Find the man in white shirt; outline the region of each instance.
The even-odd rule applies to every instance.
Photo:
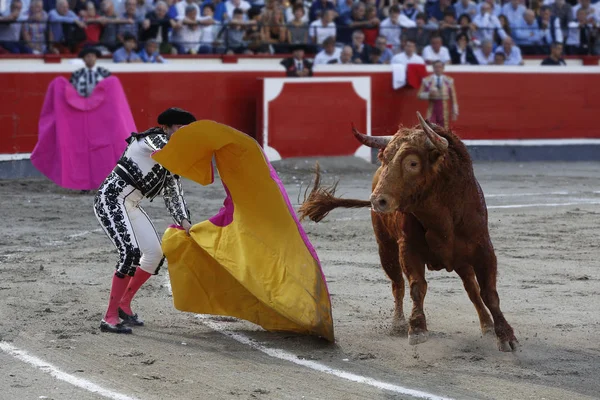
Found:
[[[425,64],[425,60],[416,53],[416,43],[412,40],[408,39],[405,45],[404,52],[398,54],[393,57],[390,64],[402,64],[406,65],[411,64]]]
[[[523,15],[527,8],[522,4],[521,5],[520,0],[511,0],[502,6],[502,14],[505,15],[508,20],[511,27],[516,26],[520,22],[523,17]]]
[[[201,15],[200,9],[197,3],[193,0],[183,0],[176,3],[175,6],[177,12],[177,16],[176,19],[178,20],[182,20],[185,18],[186,14],[185,10],[187,6],[194,6],[196,10],[196,14],[197,16]]]
[[[318,53],[315,57],[314,62],[315,65],[320,64],[339,63],[339,59],[341,54],[341,49],[335,47],[336,40],[334,36],[330,36],[323,41],[323,50]]]
[[[337,31],[335,23],[333,21],[333,10],[324,10],[321,19],[316,20],[310,24],[309,31],[309,35],[312,40],[314,44],[322,45],[322,44],[326,38],[331,36],[336,37]]]
[[[404,14],[402,14],[399,5],[392,5],[389,10],[389,17],[382,21],[378,32],[387,39],[387,43],[392,46],[392,51],[396,52],[400,49],[402,28],[411,28],[416,27],[416,22],[409,18]]]
[[[492,14],[491,6],[486,2],[480,4],[480,12],[473,20],[473,24],[478,28],[474,35],[475,39],[482,41],[485,39],[494,40],[494,33],[497,29],[499,37],[503,40],[508,36],[502,27],[497,16]]]
[[[435,36],[430,39],[430,45],[426,46],[423,51],[423,58],[428,65],[432,65],[435,61],[440,61],[445,64],[449,64],[451,61],[451,59],[448,48],[442,45],[442,38],[439,36]]]
[[[474,54],[480,66],[481,65],[494,65],[494,57],[493,46],[492,41],[486,39],[481,42],[481,47],[475,50],[474,49]]]

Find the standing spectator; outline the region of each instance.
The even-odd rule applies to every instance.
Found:
[[[123,46],[113,53],[113,62],[116,63],[126,62],[127,63],[138,63],[142,62],[140,56],[135,52],[137,45],[136,40],[134,36],[129,34],[125,34],[124,39]]]
[[[134,36],[138,39],[138,35],[141,23],[143,19],[138,19],[136,12],[136,0],[126,0],[124,6],[125,4],[125,11],[122,16],[123,21],[124,20],[128,22],[120,24],[117,28],[117,38],[118,44],[122,45],[123,41],[123,36],[125,33],[129,33]]]
[[[201,15],[200,8],[195,0],[183,0],[176,3],[175,2],[175,7],[177,12],[177,16],[173,19],[180,21],[186,18],[186,9],[189,5],[190,6],[194,7],[196,10],[196,14],[197,16]]]
[[[384,64],[390,64],[391,60],[394,55],[392,51],[388,47],[386,37],[382,35],[381,35],[379,36],[378,36],[375,43],[375,47],[379,49],[381,53],[381,54],[379,58],[379,63]]]
[[[304,58],[304,45],[293,45],[292,48],[292,57],[288,58],[282,60],[280,64],[284,66],[286,70],[286,75],[289,77],[302,77],[313,76],[312,63]]]
[[[522,58],[521,51],[518,46],[514,45],[513,41],[511,37],[506,37],[503,41],[502,46],[498,47],[495,52],[504,54],[505,58],[504,65],[525,65]]]
[[[430,20],[433,19],[433,22],[437,23],[443,20],[446,12],[451,12],[454,16],[456,13],[456,11],[452,4],[451,0],[438,0],[435,4],[431,9],[429,14]]]
[[[366,18],[366,7],[364,3],[360,2],[356,2],[353,6],[351,12],[341,17],[341,24],[339,31],[338,40],[348,45],[351,41],[352,34],[355,30],[359,30],[369,25],[371,23]]]
[[[96,45],[99,43],[103,28],[102,24],[105,22],[104,18],[97,14],[95,5],[93,1],[88,1],[86,5],[86,11],[83,15],[82,19],[86,26],[84,29],[86,37],[83,45],[89,46],[92,45]]]
[[[482,0],[478,5],[478,9],[481,15],[483,13],[482,10],[483,5],[486,4],[489,6],[489,12],[493,15],[497,17],[499,17],[502,13],[501,7],[496,4],[495,0]]]
[[[470,46],[468,46],[468,40],[466,35],[460,34],[457,38],[455,46],[451,48],[450,53],[452,64],[465,65],[477,65],[478,63],[477,59],[474,54]]]
[[[227,54],[240,54],[245,53],[248,49],[244,40],[246,32],[246,28],[247,24],[244,20],[244,12],[240,9],[234,9],[232,17],[224,28],[225,34],[225,45],[227,49]]]
[[[201,36],[201,43],[199,51],[200,54],[210,54],[214,53],[214,47],[216,43],[216,38],[221,28],[221,24],[214,18],[214,9],[215,9],[213,4],[206,4],[202,10],[203,15],[199,18],[203,22],[201,26],[202,35]],[[249,12],[253,10],[249,10]]]
[[[405,64],[403,65],[412,64],[425,64],[425,60],[416,53],[416,43],[411,39],[407,39],[406,43],[404,47],[404,52],[395,55],[391,60],[391,64]]]
[[[114,51],[119,47],[120,43],[117,36],[119,24],[128,23],[129,21],[118,16],[116,12],[113,0],[103,0],[101,7],[102,7],[103,27],[102,33],[100,37],[100,43],[110,51]]]
[[[324,40],[323,45],[323,50],[316,55],[314,59],[314,65],[324,64],[328,64],[332,60],[339,60],[341,53],[341,49],[335,47],[336,41],[335,37],[331,36]]]
[[[450,11],[446,11],[443,19],[439,25],[439,33],[442,38],[443,45],[449,48],[453,48],[456,44],[456,40],[458,32],[458,26],[455,17],[455,13]]]
[[[568,28],[568,35],[565,43],[566,45],[566,53],[569,55],[586,55],[590,54],[596,33],[594,28],[594,24],[590,22],[586,9],[580,8],[577,13],[576,20],[569,23]]]
[[[510,26],[513,27],[517,25],[521,22],[524,13],[527,8],[522,4],[521,5],[521,0],[511,0],[503,5],[501,10],[502,10],[501,14],[507,17]]]
[[[400,12],[400,8],[398,5],[394,5],[389,8],[389,17],[384,20],[380,25],[380,35],[386,38],[387,43],[389,44],[394,52],[399,51],[401,42],[400,39],[402,32],[402,28],[409,28],[416,27],[416,23]]]
[[[9,22],[4,24],[0,24],[0,46],[12,53],[32,54],[32,49],[20,41],[21,33],[23,29],[22,23],[15,21],[25,21],[28,17],[21,16],[23,4],[20,0],[12,0],[8,15],[0,17],[0,22]]]
[[[578,0],[578,4],[572,8],[573,16],[573,20],[577,20],[577,14],[580,9],[585,11],[586,19],[587,17],[587,22],[592,24],[599,22],[598,12],[591,4],[591,0]]]
[[[43,54],[47,51],[46,40],[46,36],[48,15],[43,9],[43,0],[32,0],[30,4],[30,9],[27,15],[27,22],[23,26],[22,34],[25,45],[31,49],[34,54]]]
[[[326,38],[330,36],[336,36],[337,32],[336,25],[333,21],[333,11],[329,10],[325,10],[322,14],[321,19],[312,22],[309,28],[309,36],[313,42],[318,45],[321,45]]]
[[[492,14],[492,9],[488,2],[484,2],[480,4],[480,13],[472,20],[477,29],[475,33],[474,38],[479,41],[483,41],[485,39],[493,40],[496,31],[503,41],[507,36],[499,21],[498,17]]]
[[[416,4],[415,0],[405,0],[404,2],[404,6],[401,11],[403,15],[412,20],[416,23],[418,15],[422,13],[422,9],[419,8]]]
[[[364,32],[357,30],[352,33],[352,39],[353,59],[352,57],[353,63],[358,64],[362,63],[365,64],[369,63],[371,47],[364,42],[365,38]]]
[[[155,39],[159,44],[159,50],[161,54],[171,53],[172,46],[169,43],[169,31],[178,23],[173,19],[172,19],[167,15],[168,9],[166,2],[160,0],[155,3],[155,9],[147,14],[142,22],[141,29],[139,35],[139,41],[144,42],[150,39]]]
[[[416,45],[416,50],[420,55],[422,52],[424,47],[428,45],[430,41],[431,34],[431,30],[426,26],[426,15],[422,13],[417,15],[416,22],[417,25],[416,28],[411,29],[406,32],[408,38],[413,41]]]
[[[493,44],[491,40],[485,39],[481,44],[480,48],[474,50],[474,55],[476,58],[479,65],[490,65],[494,64],[494,59]]]
[[[214,12],[213,19],[221,24],[223,24],[227,19],[232,16],[227,16],[227,11],[225,3],[223,0],[204,0],[201,6],[202,10],[206,5],[211,4],[214,8]]]
[[[472,18],[476,15],[478,11],[476,3],[470,0],[459,0],[454,4],[454,8],[456,13],[455,15],[458,20],[461,16],[465,14]]]
[[[81,97],[89,97],[92,93],[96,85],[102,80],[111,75],[109,71],[102,67],[96,67],[96,61],[101,55],[100,51],[92,47],[86,47],[79,53],[78,57],[83,59],[85,66],[73,72],[70,78],[70,82],[74,87]]]
[[[542,61],[541,65],[546,66],[566,66],[566,61],[562,58],[563,48],[562,43],[556,42],[552,44],[550,56]]]
[[[551,9],[547,6],[543,6],[541,10],[541,14],[538,20],[538,23],[542,32],[543,41],[544,45],[544,53],[548,53],[551,45],[556,42],[563,43],[563,33],[561,27],[559,18],[551,15]]]
[[[140,51],[138,55],[139,55],[142,62],[147,63],[165,63],[166,61],[160,54],[158,50],[158,44],[155,39],[151,39],[146,42],[144,48]]]
[[[507,36],[514,37],[512,28],[507,17],[501,14],[498,18],[501,27],[504,32]],[[495,32],[494,30],[494,35],[495,43],[499,45],[502,43],[502,38],[499,34],[500,30],[496,30]]]
[[[430,41],[430,45],[426,46],[423,51],[422,55],[424,60],[426,64],[431,65],[440,60],[444,64],[449,64],[451,61],[450,54],[448,48],[442,45],[442,39],[439,35],[437,36],[433,36]]]
[[[417,95],[418,99],[427,100],[429,104],[427,113],[427,117],[430,121],[447,129],[449,128],[450,119],[455,122],[458,117],[459,109],[455,86],[453,79],[443,74],[445,64],[440,61],[436,61],[433,65],[434,73],[423,79],[420,89]]]
[[[245,0],[228,0],[225,2],[226,14],[227,18],[231,18],[231,17],[236,9],[240,9],[242,12],[243,21],[247,20],[247,12],[251,7],[250,3]]]
[[[354,4],[354,0],[338,0],[337,3],[337,12],[339,16],[344,16],[350,13],[351,9]],[[379,3],[383,5],[383,1]]]
[[[376,38],[379,34],[379,29],[381,21],[377,16],[377,9],[373,6],[368,6],[366,10],[366,20],[370,23],[361,29],[365,37],[365,43],[370,46],[374,46]]]
[[[466,14],[464,14],[459,17],[458,24],[458,32],[466,35],[469,43],[472,43],[474,39],[473,40],[475,30],[470,15]]]
[[[202,32],[198,19],[198,7],[189,3],[185,9],[185,13],[183,17],[178,16],[177,24],[173,28],[172,42],[177,50],[178,54],[197,54],[199,50]]]
[[[301,18],[300,18],[302,22],[308,25],[309,21],[309,16],[308,18],[309,11],[309,7],[304,4],[303,0],[293,0],[290,4],[285,10],[285,18],[288,23],[292,21],[296,18],[296,10],[301,7],[303,11]],[[351,1],[353,0],[348,0]]]
[[[328,0],[314,0],[311,5],[309,12],[309,20],[312,22],[322,17],[325,10],[330,10],[334,13],[332,19],[336,17],[337,15],[335,6],[333,2]]]
[[[265,23],[263,26],[261,34],[263,43],[271,45],[275,53],[287,53],[287,46],[284,44],[288,42],[288,37],[282,8],[277,7],[272,11],[265,15]]]
[[[551,14],[556,17],[560,20],[561,28],[566,31],[568,27],[568,23],[572,21],[574,13],[573,13],[571,4],[568,3],[564,0],[555,0],[551,6]]]
[[[307,22],[305,22],[305,7],[300,4],[295,4],[293,13],[294,17],[287,25],[288,39],[288,43],[293,44],[304,44],[308,43],[308,38],[309,28]]]
[[[533,54],[542,54],[542,31],[535,17],[535,13],[531,10],[526,10],[521,21],[515,26],[515,42],[522,49],[523,53],[528,55]]]
[[[48,21],[50,25],[50,30],[53,41],[52,46],[57,49],[60,53],[68,53],[75,44],[85,39],[85,34],[84,30],[86,26],[77,16],[74,12],[69,9],[67,0],[56,0],[56,9],[51,10],[48,15]]]

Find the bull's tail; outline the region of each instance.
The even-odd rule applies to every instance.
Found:
[[[337,186],[337,182],[327,188],[320,187],[320,169],[318,161],[315,168],[315,181],[311,192],[305,199],[298,211],[301,221],[306,217],[317,223],[327,216],[329,212],[336,208],[342,207],[345,208],[358,208],[369,207],[372,205],[369,201],[350,199],[344,199],[335,197],[335,191]]]

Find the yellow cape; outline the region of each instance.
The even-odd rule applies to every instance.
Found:
[[[334,336],[330,297],[317,255],[298,220],[282,184],[257,142],[251,137],[228,126],[202,119],[177,131],[162,150],[155,152],[152,157],[171,172],[205,185],[213,183],[212,159],[214,155],[218,171],[227,193],[223,208],[214,218],[193,225],[189,237],[180,227],[172,226],[165,231],[162,247],[167,260],[173,293],[174,306],[177,310],[204,314],[227,315],[251,321],[270,331],[286,331],[321,336],[333,342]]]

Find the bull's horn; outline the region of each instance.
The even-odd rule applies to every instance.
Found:
[[[448,147],[448,141],[444,138],[436,133],[428,124],[423,118],[421,114],[417,110],[417,116],[422,127],[424,131],[430,140],[434,145],[434,146],[440,150],[446,150]]]
[[[371,136],[360,133],[355,127],[352,123],[352,128],[354,136],[356,137],[358,141],[365,145],[369,147],[381,149],[385,148],[389,143],[392,140],[393,136]]]

